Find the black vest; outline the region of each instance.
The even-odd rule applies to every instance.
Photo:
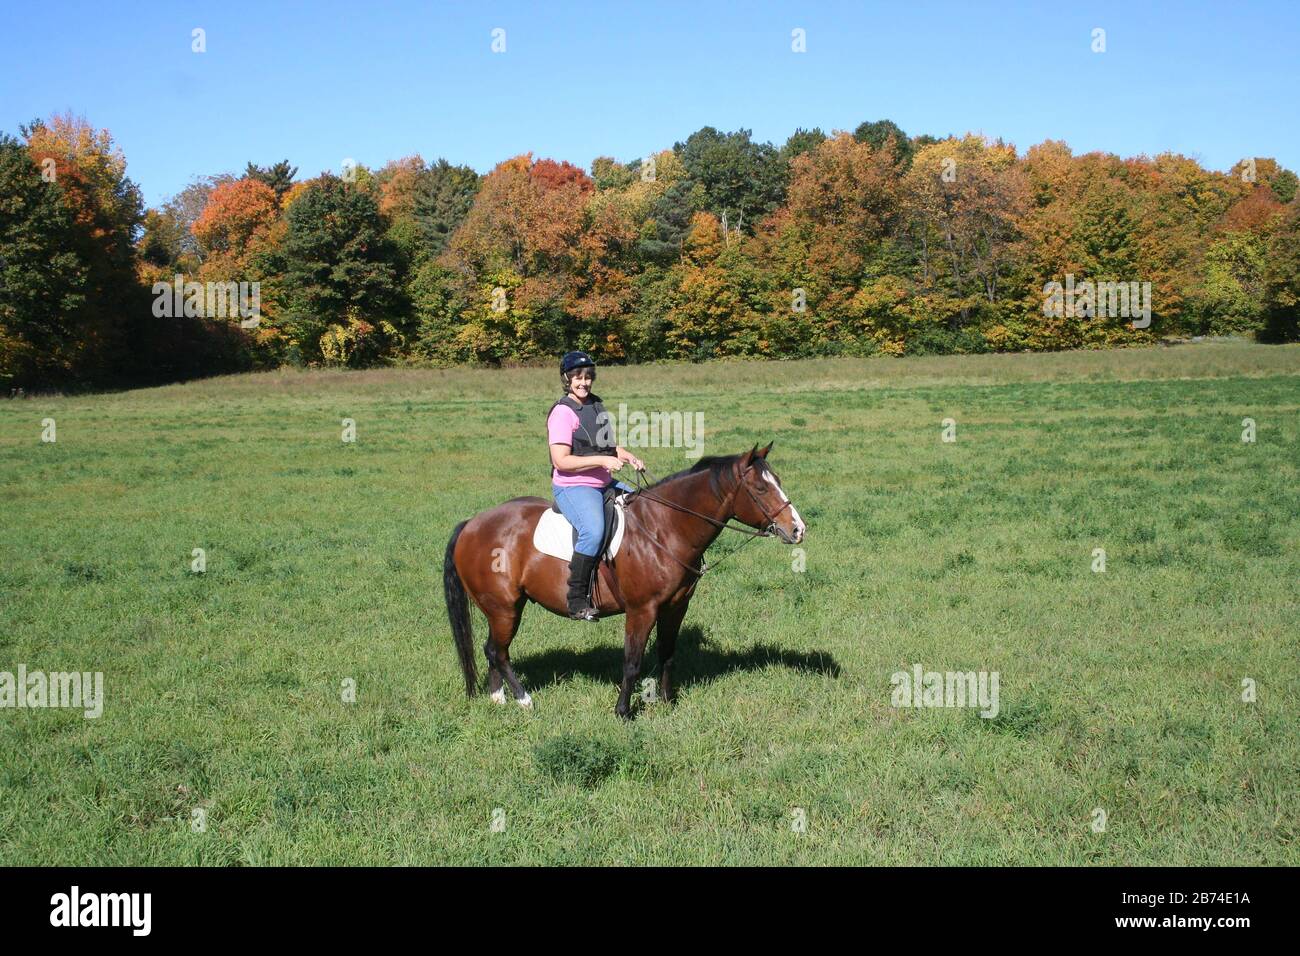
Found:
[[[572,453],[576,456],[615,455],[615,421],[606,411],[599,397],[592,394],[588,403],[580,403],[568,395],[552,404],[546,415],[548,420],[557,405],[564,404],[578,415],[578,426],[572,437]],[[607,438],[610,444],[603,444]]]

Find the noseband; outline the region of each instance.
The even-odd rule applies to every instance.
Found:
[[[740,483],[762,515],[767,523],[761,535],[766,536],[778,535],[786,544],[793,544],[795,540],[776,524],[776,519],[793,503],[787,498],[782,507],[773,514],[769,515],[759,499],[745,481],[742,473]]]

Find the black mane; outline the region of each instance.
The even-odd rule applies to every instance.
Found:
[[[649,486],[649,490],[687,476],[705,471],[709,471],[710,487],[720,499],[724,497],[722,483],[724,476],[729,476],[733,465],[741,458],[742,453],[725,456],[709,456],[703,457],[690,467],[669,475]]]

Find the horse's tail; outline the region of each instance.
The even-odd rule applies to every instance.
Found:
[[[444,561],[444,592],[448,616],[466,686],[467,696],[474,697],[478,680],[473,642],[472,623],[465,588],[454,562],[454,551],[459,537],[468,521],[455,526],[447,546]]]

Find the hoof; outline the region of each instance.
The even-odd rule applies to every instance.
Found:
[[[533,707],[533,702],[529,694],[525,693],[522,698],[517,698],[516,702],[520,707],[531,710]]]
[[[501,688],[491,694],[490,695],[491,700],[498,705],[503,705],[506,699],[505,696],[504,688]]]

